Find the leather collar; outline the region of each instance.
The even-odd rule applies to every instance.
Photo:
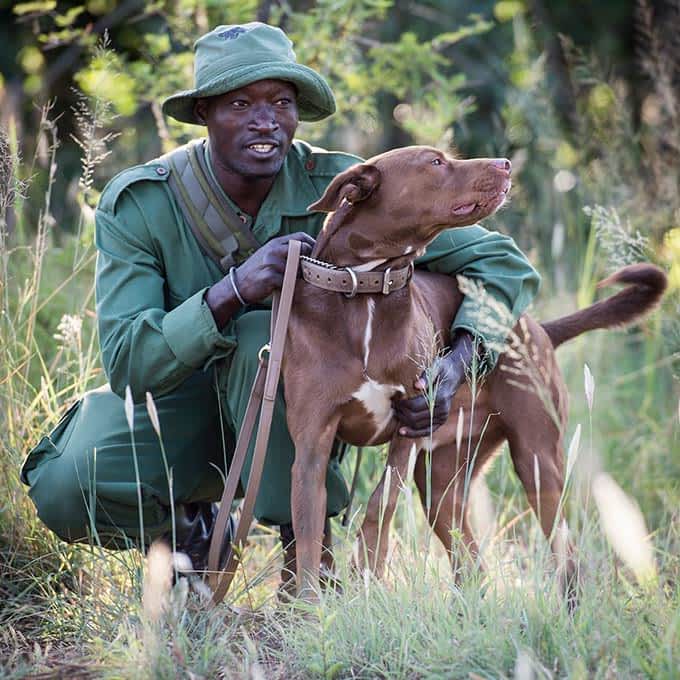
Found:
[[[302,276],[306,282],[322,289],[345,294],[350,299],[358,293],[381,293],[385,295],[405,287],[409,282],[413,273],[413,263],[395,270],[388,268],[384,271],[372,271],[364,272],[356,271],[350,267],[341,267],[305,256],[300,256]]]

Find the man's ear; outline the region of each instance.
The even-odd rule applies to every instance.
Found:
[[[208,103],[205,98],[199,98],[195,100],[193,109],[195,117],[204,125],[208,124],[207,123],[207,111]]]
[[[335,177],[329,185],[321,198],[306,209],[310,211],[334,212],[344,200],[352,204],[365,200],[380,186],[381,174],[376,166],[364,163],[352,166]]]

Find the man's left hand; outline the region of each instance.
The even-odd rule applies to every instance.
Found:
[[[396,417],[400,422],[399,435],[407,437],[416,438],[430,435],[446,421],[450,412],[453,398],[458,388],[465,380],[466,370],[471,363],[474,351],[474,343],[472,335],[465,331],[460,331],[452,342],[450,351],[442,357],[438,357],[430,368],[422,373],[413,386],[424,393],[409,399],[397,399],[392,402]],[[434,395],[434,404],[431,412],[429,400]]]

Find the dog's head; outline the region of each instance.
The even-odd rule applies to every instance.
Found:
[[[471,225],[492,214],[504,204],[510,188],[510,162],[505,159],[456,159],[433,147],[411,146],[386,152],[348,169],[335,177],[319,200],[308,209],[335,213],[332,220],[327,221],[326,239],[346,225],[353,227],[355,244],[365,243],[371,257],[395,257],[409,247],[409,252],[421,250],[444,229]],[[393,252],[376,252],[388,249]]]

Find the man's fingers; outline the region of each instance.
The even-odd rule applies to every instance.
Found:
[[[444,406],[434,410],[431,415],[429,410],[413,412],[396,412],[396,417],[400,422],[409,427],[420,428],[428,426],[431,421],[440,424],[446,421],[450,410]]]
[[[399,430],[399,435],[410,438],[417,438],[429,436],[437,429],[438,429],[439,425],[433,424],[432,428],[429,427],[417,429],[407,428],[409,427],[401,427]]]
[[[313,247],[315,243],[315,239],[307,233],[303,232],[297,232],[290,235],[282,238],[283,242],[288,248],[288,242],[292,240],[296,240],[301,242],[303,248],[307,246]]]
[[[400,427],[405,427],[418,430],[429,429],[430,426],[437,427],[441,426],[447,419],[439,417],[437,418],[427,416],[423,418],[400,420]]]
[[[302,235],[308,238],[303,239],[301,238],[297,239],[292,236],[285,239],[276,244],[275,250],[273,250],[285,269],[285,265],[287,258],[289,246],[289,242],[293,240],[298,240],[301,245],[300,251],[301,255],[309,256],[313,249],[315,242],[313,238],[309,237],[305,234]]]

